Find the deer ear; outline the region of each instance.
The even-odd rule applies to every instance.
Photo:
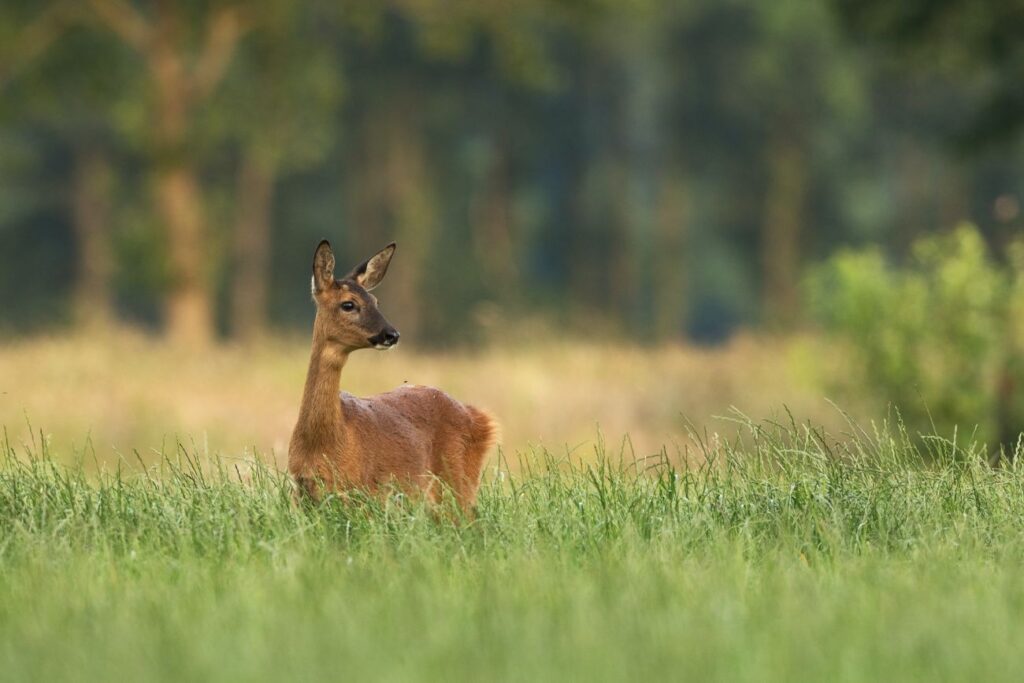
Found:
[[[384,278],[396,248],[394,241],[372,257],[355,268],[347,277],[353,280],[368,291],[377,287]]]
[[[319,244],[314,255],[312,267],[312,292],[314,295],[334,285],[335,280],[334,276],[335,258],[330,243],[326,240],[322,240]]]

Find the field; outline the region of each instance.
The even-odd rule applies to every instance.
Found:
[[[837,399],[821,387],[830,369],[838,364],[828,346],[810,339],[783,340],[740,338],[725,348],[707,349],[667,346],[652,349],[545,337],[537,340],[520,340],[475,352],[425,353],[404,345],[391,352],[362,351],[354,354],[342,377],[342,389],[358,395],[371,395],[409,382],[440,387],[464,401],[489,408],[501,419],[504,449],[511,455],[541,444],[555,452],[590,453],[599,431],[617,449],[627,435],[637,456],[686,448],[688,425],[731,434],[730,423],[716,419],[734,407],[754,416],[783,415],[786,408],[801,418],[840,428],[844,420],[825,398]],[[181,441],[206,456],[249,458],[255,452],[283,467],[308,363],[309,339],[270,341],[246,347],[225,346],[198,353],[177,349],[140,334],[123,333],[110,336],[36,338],[0,346],[0,423],[17,446],[45,438],[57,458],[71,459],[85,451],[86,464],[114,465],[122,459],[154,461]],[[843,408],[857,413],[850,401],[843,399]]]
[[[475,521],[456,524],[397,498],[297,509],[288,502],[287,484],[274,472],[257,466],[238,480],[232,466],[205,466],[183,456],[147,470],[112,472],[92,478],[47,460],[8,457],[0,473],[0,563],[0,663],[6,680],[532,680],[718,680],[729,681],[1016,680],[1024,660],[1022,542],[1024,475],[1011,469],[992,470],[950,443],[932,443],[938,461],[922,468],[914,442],[867,434],[840,443],[810,431],[750,426],[734,445],[708,444],[703,468],[684,470],[649,462],[644,473],[598,453],[590,464],[570,464],[536,452],[520,465],[522,475],[490,477]]]
[[[1016,680],[1024,663],[1024,521],[1024,472],[985,465],[976,445],[903,434],[898,425],[857,427],[821,399],[822,373],[804,366],[809,342],[740,343],[721,351],[582,348],[496,349],[464,358],[401,352],[356,357],[351,373],[356,392],[380,390],[400,380],[435,383],[495,410],[505,421],[505,449],[488,466],[476,519],[456,521],[397,497],[296,508],[278,466],[303,374],[301,345],[281,342],[252,349],[221,349],[199,359],[135,336],[103,342],[69,339],[6,347],[0,357],[6,439],[0,459],[0,665],[3,681],[216,680],[714,680],[731,681]],[[829,430],[790,421],[782,406],[788,397],[798,414],[819,413]],[[734,404],[760,417],[773,411],[782,419],[711,420]],[[621,447],[632,421],[643,447]]]

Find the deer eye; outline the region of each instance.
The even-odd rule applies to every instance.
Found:
[[[349,312],[356,310],[356,306],[354,302],[350,301],[345,301],[340,304],[340,308],[342,311]]]

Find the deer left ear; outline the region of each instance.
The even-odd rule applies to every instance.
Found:
[[[378,286],[383,279],[396,249],[396,243],[393,242],[356,268],[347,276],[368,291]]]
[[[322,240],[319,244],[314,255],[312,267],[312,292],[314,295],[333,286],[334,282],[334,278],[335,258],[330,243],[326,240]]]

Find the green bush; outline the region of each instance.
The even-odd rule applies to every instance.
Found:
[[[895,268],[877,248],[842,251],[812,272],[808,287],[813,312],[827,330],[847,342],[852,349],[866,393],[895,407],[910,428],[929,433],[935,430],[943,434],[977,430],[977,439],[1014,448],[1024,416],[1024,405],[1016,390],[1024,375],[1024,242],[1012,245],[1005,263],[994,261],[977,229],[966,224],[947,234],[923,238],[914,243],[908,264]]]

